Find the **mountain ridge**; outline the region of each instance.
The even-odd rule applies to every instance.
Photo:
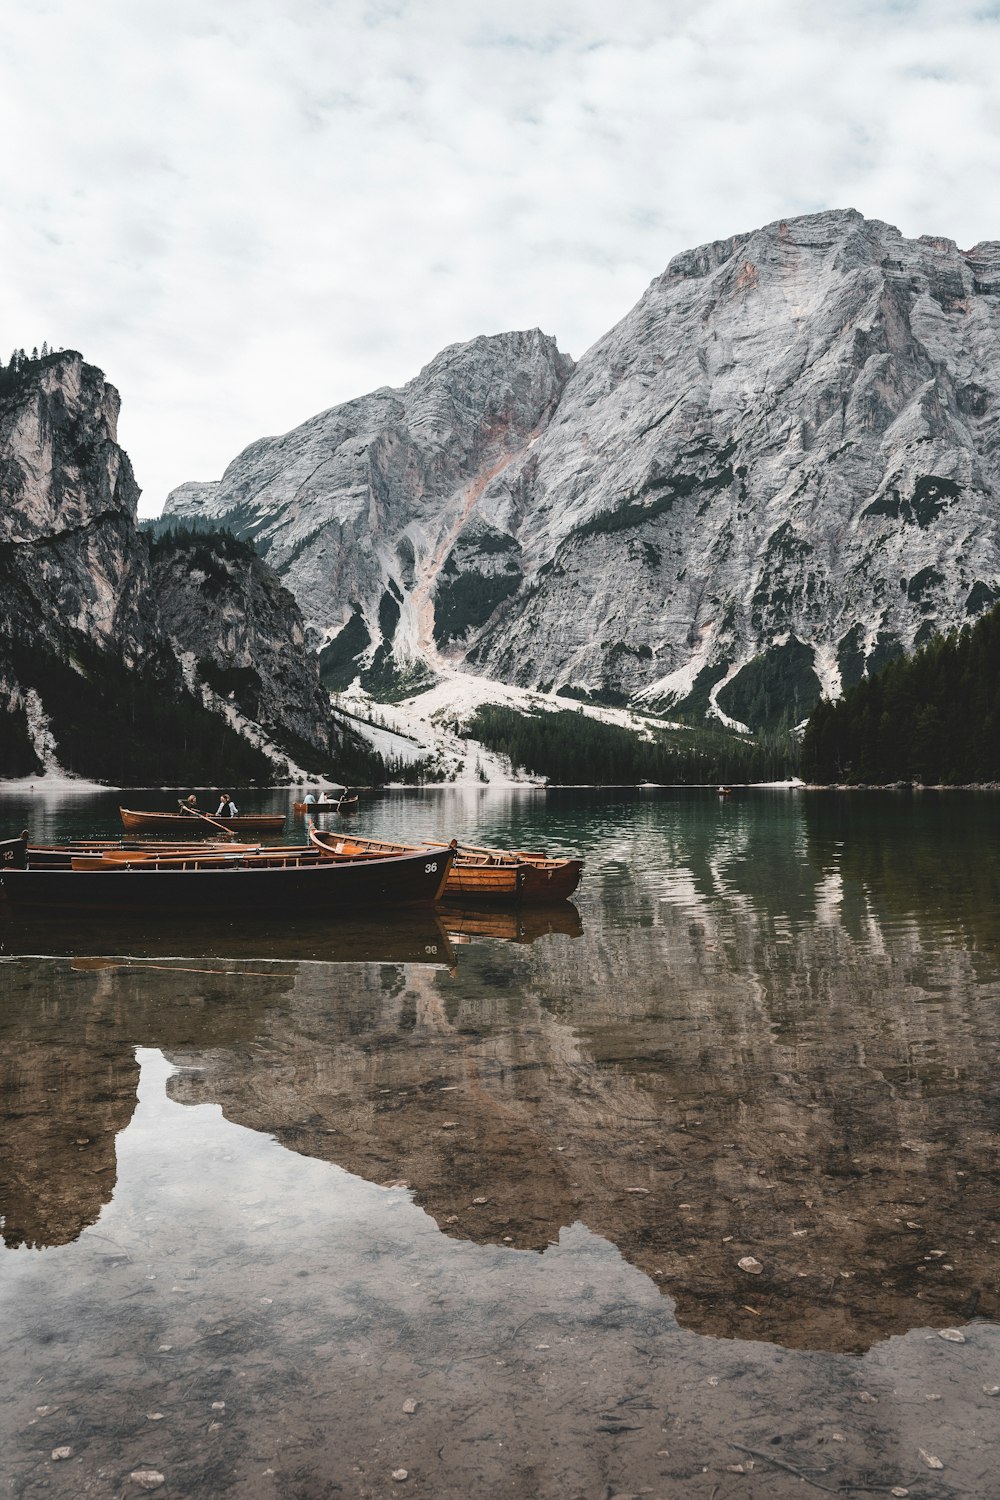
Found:
[[[892,225],[838,209],[782,221],[682,252],[650,284],[633,309],[574,364],[537,330],[451,345],[398,393],[382,390],[318,415],[279,439],[261,439],[233,461],[217,489],[173,491],[164,514],[213,516],[261,544],[303,609],[311,640],[370,688],[435,669],[435,658],[503,683],[761,727],[802,720],[820,696],[835,697],[865,672],[987,608],[1000,594],[1000,242],[984,241],[965,252],[941,235],[907,239]]]

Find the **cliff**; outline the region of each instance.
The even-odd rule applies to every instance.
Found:
[[[446,349],[401,390],[384,389],[322,413],[282,437],[260,439],[231,462],[218,485],[185,485],[168,496],[164,517],[214,518],[253,542],[298,599],[317,645],[331,647],[324,655],[325,676],[337,686],[339,668],[360,658],[379,680],[391,656],[396,664],[428,663],[434,655],[435,592],[445,597],[450,580],[477,570],[470,558],[486,557],[489,577],[501,574],[505,595],[519,587],[518,543],[485,516],[481,496],[493,478],[522,459],[549,419],[573,365],[550,338],[535,330],[481,338]],[[481,596],[476,607],[478,624],[491,612]]]
[[[207,593],[193,606],[197,575],[185,572],[178,547],[162,546],[159,569],[151,569],[148,540],[136,526],[139,492],[127,455],[117,443],[118,392],[76,352],[67,351],[0,370],[0,704],[5,709],[0,736],[0,775],[32,774],[52,766],[104,780],[268,779],[275,764],[285,768],[285,751],[310,753],[327,764],[332,730],[314,656],[303,651],[303,627],[296,604],[248,548],[226,564],[224,597]],[[218,692],[218,671],[235,667],[260,676],[260,689],[238,715]],[[200,745],[215,746],[207,765]],[[197,670],[200,659],[210,664],[207,678]]]
[[[152,583],[159,607],[159,625],[194,680],[199,681],[279,742],[295,740],[324,754],[331,750],[331,722],[328,696],[320,686],[315,655],[306,649],[302,618],[293,598],[248,545],[226,536],[180,537],[167,535],[150,544]]]
[[[219,516],[256,541],[295,594],[334,675],[347,680],[361,667],[378,688],[386,657],[434,670],[446,662],[502,681],[723,718],[759,727],[804,717],[821,692],[830,698],[888,659],[980,613],[999,596],[1000,242],[963,250],[941,237],[904,238],[896,228],[847,209],[783,221],[678,255],[627,316],[573,365],[541,334],[509,334],[447,350],[402,391],[382,391],[322,414],[283,438],[261,440],[235,459],[217,486],[183,487],[166,501],[169,514]]]

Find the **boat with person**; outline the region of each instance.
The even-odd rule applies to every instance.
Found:
[[[310,846],[252,850],[217,847],[211,850],[67,851],[62,861],[32,862],[27,832],[19,838],[0,841],[0,894],[14,908],[88,909],[94,907],[158,913],[173,910],[199,912],[209,919],[224,910],[267,914],[321,910],[335,918],[341,911],[411,905],[434,905],[442,894],[454,856],[451,848],[426,848],[383,859],[330,860]]]
[[[119,811],[125,829],[165,833],[182,833],[189,836],[225,833],[268,833],[275,834],[283,831],[286,821],[285,814],[240,814],[230,817],[216,817],[198,809],[188,808],[174,812],[131,810],[120,806]]]
[[[577,889],[584,861],[574,858],[551,857],[545,853],[499,850],[460,844],[454,839],[449,846],[455,855],[446,886],[446,897],[468,899],[534,902],[540,904],[565,900]],[[363,858],[374,859],[399,856],[422,846],[389,841],[369,839],[324,831],[309,826],[310,841],[329,857],[338,860]],[[441,848],[436,844],[425,844],[425,848]]]
[[[338,813],[346,817],[357,812],[359,803],[358,794],[345,795],[337,799],[321,799],[310,802],[304,800],[293,802],[293,810],[296,815],[310,815],[316,813]]]

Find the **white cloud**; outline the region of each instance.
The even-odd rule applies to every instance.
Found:
[[[102,366],[124,394],[121,430],[151,511],[181,479],[215,477],[243,444],[380,384],[401,384],[444,345],[483,332],[539,324],[577,355],[625,312],[675,251],[790,214],[850,205],[912,233],[942,233],[965,244],[1000,235],[990,190],[1000,168],[1000,20],[995,7],[955,0],[876,5],[840,0],[819,8],[799,0],[618,0],[511,0],[501,9],[467,0],[184,0],[144,8],[125,0],[13,0],[0,59],[0,345],[71,345]]]

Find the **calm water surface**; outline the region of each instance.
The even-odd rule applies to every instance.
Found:
[[[747,793],[427,792],[369,797],[354,826],[371,836],[447,836],[584,854],[587,868],[575,903],[550,911],[456,911],[344,922],[32,920],[0,915],[0,1494],[116,1497],[144,1492],[134,1473],[160,1473],[163,1495],[331,1496],[756,1497],[812,1494],[994,1497],[1000,1428],[1000,797]],[[42,839],[117,832],[117,794],[0,798],[0,827]],[[129,805],[170,807],[166,794],[129,794]],[[285,807],[290,796],[271,792],[240,806]]]

